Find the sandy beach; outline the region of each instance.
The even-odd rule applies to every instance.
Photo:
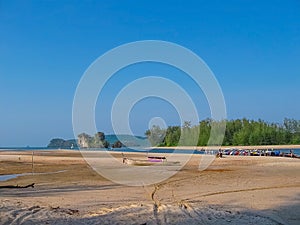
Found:
[[[35,182],[34,188],[19,188],[15,189],[5,188],[0,188],[0,224],[160,224],[299,224],[300,218],[300,159],[273,157],[229,156],[222,158],[216,158],[210,166],[204,171],[198,171],[198,165],[202,155],[193,155],[187,164],[171,178],[154,185],[133,187],[117,184],[101,176],[90,167],[78,151],[47,151],[34,151],[34,165],[32,169],[32,151],[0,151],[0,175],[17,174],[27,174],[15,178],[0,182],[0,186],[11,185],[27,185]],[[125,153],[134,158],[144,158],[144,154]],[[120,153],[111,153],[117,160],[121,161],[122,157]]]

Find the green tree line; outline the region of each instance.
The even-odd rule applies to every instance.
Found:
[[[221,121],[214,121],[210,119],[201,120],[198,125],[192,126],[190,122],[185,122],[183,126],[170,126],[166,129],[162,129],[157,126],[153,126],[150,130],[146,130],[145,134],[152,145],[153,146],[196,146],[206,146],[210,137],[212,126],[221,126],[222,123],[226,122],[226,128],[222,146],[243,145],[277,145],[300,144],[300,120],[291,119],[285,118],[282,124],[274,123],[269,123],[262,120],[250,120],[243,118],[245,119],[240,119]]]

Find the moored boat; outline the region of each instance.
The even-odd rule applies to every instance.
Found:
[[[174,162],[170,161],[167,161],[166,157],[159,157],[153,156],[155,157],[149,156],[148,155],[147,159],[135,159],[124,157],[123,158],[123,163],[128,165],[143,166],[151,166],[155,165],[160,166],[171,166],[180,165],[180,162],[176,161]]]

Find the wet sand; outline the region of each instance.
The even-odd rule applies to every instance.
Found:
[[[222,158],[216,158],[210,166],[204,171],[198,171],[198,165],[202,155],[194,155],[185,167],[167,180],[155,185],[132,187],[114,183],[99,175],[87,164],[78,151],[35,151],[34,158],[34,175],[30,174],[32,170],[32,152],[4,151],[0,153],[0,175],[29,173],[30,175],[22,176],[5,181],[0,181],[0,186],[9,185],[27,185],[35,182],[35,188],[17,189],[0,189],[0,224],[153,224],[299,224],[300,218],[300,159],[271,157],[229,156]],[[144,158],[143,154],[125,153],[134,158]],[[122,158],[120,153],[112,153],[120,162]]]

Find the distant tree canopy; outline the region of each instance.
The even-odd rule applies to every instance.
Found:
[[[163,129],[162,129],[158,126],[154,125],[151,129],[152,130],[147,130],[146,133],[145,133],[152,146],[156,146],[162,144],[164,140],[165,136],[165,132],[167,132]]]
[[[221,121],[214,121],[210,119],[202,120],[197,126],[191,126],[190,122],[185,122],[183,126],[170,126],[166,129],[162,129],[158,126],[154,126],[149,130],[144,133],[148,138],[152,146],[170,146],[189,145],[206,146],[210,137],[211,129],[212,125],[218,126],[225,122],[226,126],[225,134],[222,145],[226,146],[239,145],[269,145],[292,144],[300,144],[300,121],[285,118],[283,124],[269,123],[262,120],[256,120],[241,119]]]

